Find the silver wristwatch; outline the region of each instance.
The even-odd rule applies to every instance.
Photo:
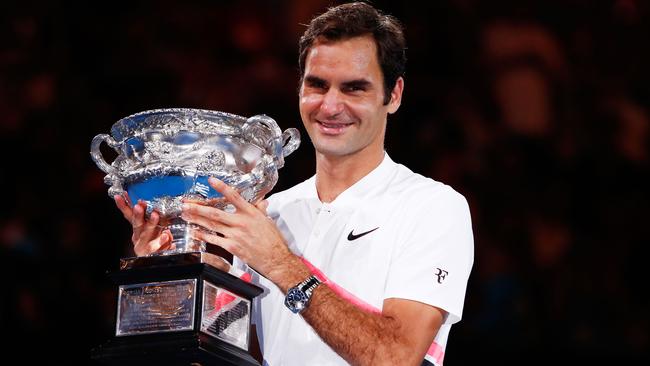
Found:
[[[316,287],[322,283],[318,278],[313,275],[304,281],[289,289],[285,297],[285,304],[293,313],[297,314],[303,311],[308,306],[313,292]]]

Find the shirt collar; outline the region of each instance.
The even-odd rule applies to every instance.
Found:
[[[316,200],[316,203],[324,207],[339,208],[343,208],[357,205],[361,201],[368,198],[380,190],[388,181],[390,176],[395,170],[397,165],[389,156],[385,151],[383,161],[370,172],[358,181],[341,193],[335,200],[330,203],[321,203],[318,197],[316,186],[316,181],[315,176],[310,178],[309,191],[309,197]]]

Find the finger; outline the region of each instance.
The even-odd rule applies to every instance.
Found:
[[[163,250],[171,250],[176,249],[176,245],[173,242],[173,237],[170,230],[168,229],[167,229],[161,233],[160,237],[160,241],[161,245],[158,251]]]
[[[141,256],[150,254],[154,253],[171,244],[171,235],[165,231],[164,233],[152,240],[148,241],[143,241],[134,247],[135,255]]]
[[[236,190],[218,179],[211,176],[208,180],[212,187],[224,196],[225,199],[233,205],[234,205],[237,210],[245,211],[249,211],[251,207],[251,204],[243,198],[241,196]]]
[[[152,239],[156,236],[158,236],[158,232],[160,229],[158,225],[160,221],[160,217],[159,212],[153,211],[150,216],[149,220],[145,220],[144,224],[143,224],[139,233],[139,241],[148,241]]]
[[[123,193],[123,197],[124,197],[126,201],[129,206],[130,207],[134,206],[133,205],[129,195],[127,191],[124,191]]]
[[[231,238],[235,237],[232,230],[228,228],[221,229],[220,231],[213,231],[199,226],[195,226],[194,228],[193,226],[190,236],[195,239],[195,234],[202,233],[213,235],[220,238],[227,238],[225,237]]]
[[[125,218],[130,222],[131,222],[133,214],[133,211],[125,198],[121,195],[116,195],[113,197],[118,208],[122,213]]]
[[[218,246],[232,254],[236,256],[239,256],[238,250],[239,246],[237,242],[231,239],[224,237],[222,237],[216,234],[200,230],[195,230],[193,233],[193,237],[198,240],[201,240],[209,244]]]
[[[265,215],[267,215],[267,209],[269,205],[269,202],[266,200],[262,200],[258,202],[257,202],[255,206]]]
[[[218,222],[203,218],[192,219],[183,217],[185,221],[191,224],[195,225],[195,229],[215,233],[224,236],[232,236],[234,232],[234,228],[230,227]]]
[[[181,217],[185,220],[215,231],[219,227],[228,226],[232,226],[236,224],[236,221],[233,214],[218,209],[213,207],[204,206],[199,204],[185,202],[182,206],[182,212]]]
[[[133,208],[133,213],[131,223],[133,227],[134,231],[140,229],[144,223],[145,219],[146,206],[146,202],[142,201],[139,201]]]
[[[158,250],[159,251],[172,250],[176,248],[175,244],[173,244],[173,242],[172,237],[170,233],[164,232],[165,233],[161,234],[160,240],[160,244],[161,244]]]
[[[153,212],[149,221],[145,221],[143,225],[133,228],[133,231],[131,239],[134,245],[139,245],[150,241],[160,235],[160,227],[157,226],[160,220],[160,216],[157,212]]]
[[[201,198],[185,197],[182,200],[182,202],[195,203],[200,204],[206,206],[210,206],[214,207],[215,206],[219,203],[224,201],[224,197],[205,199]]]

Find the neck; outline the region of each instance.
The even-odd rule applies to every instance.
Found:
[[[383,147],[379,152],[368,153],[363,156],[356,154],[344,156],[329,156],[316,152],[316,187],[319,198],[322,202],[328,203],[334,201],[338,195],[350,187],[369,173],[381,163],[384,157]]]

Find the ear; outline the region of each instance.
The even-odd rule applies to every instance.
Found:
[[[401,76],[397,80],[393,89],[391,92],[391,99],[388,105],[388,113],[391,114],[395,113],[401,105],[401,101],[402,95],[404,88],[404,80]]]

